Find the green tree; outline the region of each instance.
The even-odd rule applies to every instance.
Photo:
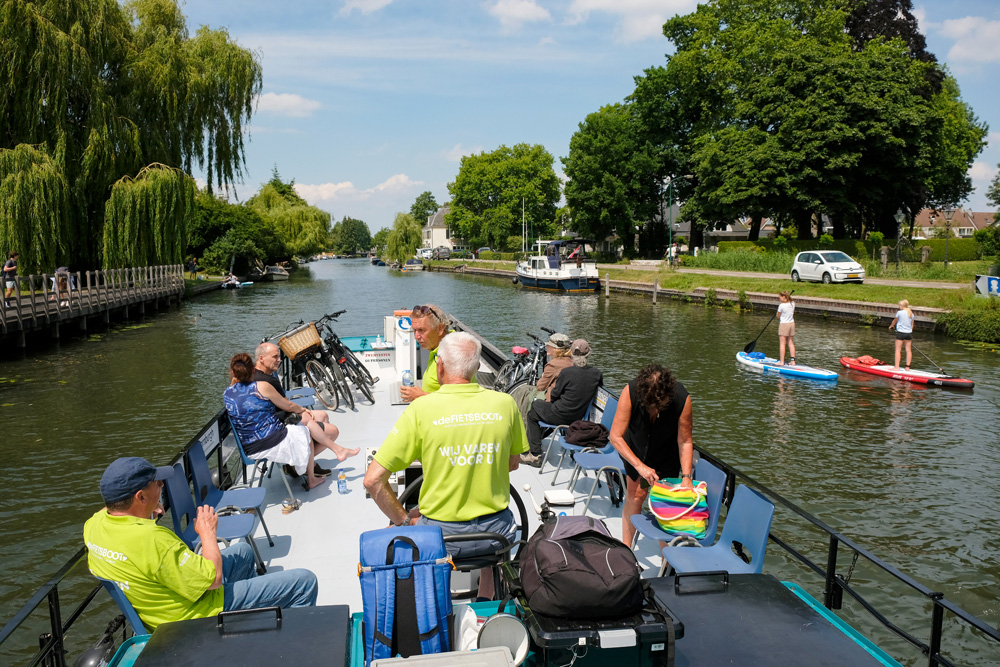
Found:
[[[336,247],[337,252],[345,254],[353,254],[366,251],[372,246],[372,241],[368,226],[363,221],[345,216],[342,221],[335,225],[338,243]]]
[[[1000,165],[998,165],[998,173],[994,177],[986,193],[987,202],[995,207],[1000,208]]]
[[[413,256],[417,248],[422,242],[422,227],[410,213],[398,213],[395,218],[393,228],[388,234],[386,242],[387,248],[386,259],[395,260],[401,264]]]
[[[433,195],[430,191],[426,191],[418,195],[413,205],[411,206],[410,213],[419,224],[426,224],[427,219],[432,215],[440,208]]]
[[[200,258],[199,263],[214,273],[232,270],[239,275],[246,274],[255,263],[270,264],[290,256],[288,249],[270,224],[264,221],[256,211],[247,206],[227,202],[205,191],[200,191],[195,195],[194,208],[189,225],[189,254]]]
[[[482,246],[503,248],[508,237],[520,233],[523,201],[525,216],[534,235],[548,235],[553,232],[556,207],[560,194],[559,181],[553,167],[553,157],[540,145],[517,144],[512,148],[501,146],[492,152],[463,157],[456,181],[447,185],[451,194],[450,213],[445,217],[453,235],[466,239],[471,247]]]
[[[294,180],[287,184],[283,183],[275,168],[270,182],[262,186],[259,192],[245,204],[253,209],[266,221],[271,225],[293,255],[308,256],[323,250],[329,239],[331,217],[329,213],[306,203],[293,189]]]
[[[0,3],[0,61],[4,62],[0,110],[4,128],[0,152],[20,151],[0,160],[0,169],[13,163],[27,167],[25,145],[31,146],[33,166],[15,172],[23,185],[6,189],[17,197],[10,205],[21,211],[33,209],[34,223],[20,214],[4,223],[0,245],[10,247],[30,239],[42,249],[20,248],[27,270],[50,269],[55,262],[105,266],[182,261],[185,239],[176,214],[190,205],[193,187],[170,168],[190,172],[194,162],[204,169],[210,184],[229,187],[242,175],[245,127],[261,87],[261,67],[256,55],[232,42],[225,31],[201,27],[192,38],[175,0],[132,0],[123,5],[107,0],[33,3],[21,0]],[[53,189],[55,173],[63,186]],[[107,220],[121,229],[104,229]],[[125,242],[131,232],[144,235]],[[24,229],[25,224],[38,224],[35,230]]]
[[[383,227],[373,236],[372,245],[376,248],[376,252],[380,252],[386,248],[388,243],[388,239],[390,232],[389,228]]]

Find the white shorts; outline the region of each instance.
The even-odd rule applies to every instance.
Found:
[[[270,449],[257,453],[256,457],[265,458],[272,462],[292,465],[300,475],[308,473],[308,464],[312,446],[310,434],[306,426],[298,424],[285,427],[287,430],[286,437]]]
[[[14,289],[16,286],[16,281],[11,280],[7,280],[6,283],[6,288],[9,289]]]

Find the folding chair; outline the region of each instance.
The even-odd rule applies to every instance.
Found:
[[[267,470],[269,461],[265,458],[261,458],[255,459],[246,454],[240,438],[236,429],[230,419],[231,432],[240,454],[243,466],[243,483],[253,487],[253,481],[256,477],[258,470],[256,465],[261,464],[262,468],[258,487],[263,484],[264,475]],[[282,468],[282,479],[285,485],[290,499],[293,504],[298,504],[287,478]],[[253,473],[248,483],[246,470],[249,465],[253,469]],[[275,463],[270,463],[272,467],[277,466]]]
[[[170,507],[174,531],[190,549],[196,550],[201,543],[201,538],[195,531],[194,527],[197,511],[188,483],[183,464],[179,462],[174,464],[174,474],[165,480],[165,487]],[[252,536],[256,521],[256,516],[248,513],[218,516],[217,539],[227,544],[235,539],[244,539],[253,549],[259,575],[265,573],[266,569]]]
[[[705,548],[675,547],[667,546],[662,551],[663,558],[678,573],[694,572],[724,571],[734,574],[756,574],[762,572],[764,558],[774,507],[770,501],[745,485],[739,485],[736,490],[719,541],[715,544]],[[733,552],[734,542],[740,543],[742,551],[749,552],[750,562]]]
[[[611,452],[599,451],[589,452],[585,451],[573,454],[576,467],[571,482],[571,490],[575,490],[575,485],[581,471],[594,471],[595,475],[594,481],[582,512],[586,514],[590,502],[600,483],[600,476],[602,472],[610,474],[617,473],[621,482],[623,495],[624,491],[625,468],[619,453],[610,446]],[[611,500],[616,508],[621,503],[616,501],[611,493]]]
[[[709,522],[707,528],[706,536],[698,541],[702,546],[707,547],[714,543],[719,521],[727,478],[726,473],[715,466],[710,462],[702,458],[696,464],[694,472],[694,480],[703,481],[707,484],[707,493],[706,500],[709,511]],[[647,514],[637,514],[630,517],[631,522],[636,530],[631,546],[634,550],[640,535],[660,541],[670,536],[662,530],[654,516]]]
[[[552,434],[539,471],[543,468],[554,443],[558,443],[562,451],[551,485],[555,485],[557,479],[567,452],[573,457],[575,453],[595,450],[592,448],[576,445],[566,442],[564,429],[569,425],[559,426]],[[600,423],[610,430],[618,404],[618,399],[608,395]],[[598,451],[602,453],[610,453],[614,451],[613,447],[609,443]],[[592,414],[593,399],[592,398],[591,407],[583,414],[588,415]],[[571,476],[571,482],[575,483],[575,479]],[[578,472],[574,468],[574,473]]]
[[[117,605],[127,621],[132,627],[134,634],[139,635],[149,634],[138,614],[119,586],[117,582],[99,577],[95,576],[101,583],[112,599]]]
[[[266,489],[261,487],[251,488],[235,488],[222,491],[215,485],[204,450],[199,443],[189,449],[187,456],[193,484],[195,501],[197,505],[207,504],[218,510],[228,507],[234,507],[243,511],[255,509],[270,546],[275,546],[263,517],[262,509],[266,498]]]

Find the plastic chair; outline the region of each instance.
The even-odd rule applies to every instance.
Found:
[[[611,451],[583,452],[575,453],[574,458],[577,467],[571,480],[571,490],[575,490],[575,485],[581,471],[593,471],[595,475],[593,484],[584,506],[582,513],[586,514],[590,502],[596,489],[600,484],[600,476],[602,472],[617,473],[620,477],[622,485],[624,485],[625,473],[624,463],[617,451],[610,445]],[[621,502],[615,502],[612,496],[613,503],[617,508]]]
[[[119,586],[117,582],[103,578],[95,576],[101,583],[133,629],[133,633],[137,635],[142,635],[149,634],[138,614]]]
[[[302,407],[311,408],[315,405],[315,389],[311,387],[297,387],[286,390],[286,398]]]
[[[266,498],[266,489],[261,487],[251,488],[235,488],[222,491],[215,485],[204,450],[199,443],[188,450],[187,456],[193,483],[195,500],[197,505],[207,504],[213,507],[218,511],[227,507],[233,507],[243,511],[255,509],[270,546],[275,546],[263,517],[262,509]]]
[[[231,432],[240,454],[243,466],[243,483],[253,487],[253,481],[256,477],[258,471],[257,466],[260,462],[263,466],[258,486],[262,486],[264,477],[269,461],[265,458],[261,458],[255,459],[247,455],[243,446],[241,440],[235,427],[230,419]],[[283,469],[274,462],[270,465],[279,467],[282,472],[282,478],[292,503],[297,505],[297,501],[286,476]],[[246,471],[248,466],[253,469],[253,473],[248,483]]]
[[[661,551],[664,558],[677,573],[723,571],[733,574],[757,574],[762,572],[764,558],[774,507],[770,501],[745,485],[739,485],[736,490],[719,541],[710,547],[703,548],[679,547],[666,547]],[[749,564],[733,552],[733,542],[739,542],[752,559]]]
[[[716,536],[727,478],[726,473],[702,457],[696,464],[693,478],[698,481],[704,481],[707,486],[707,495],[706,500],[709,511],[709,520],[705,537],[698,541],[702,546],[706,547],[713,544]],[[634,549],[640,535],[663,542],[669,535],[662,530],[654,517],[648,514],[637,514],[630,517],[631,522],[636,530],[631,547]]]
[[[183,464],[179,462],[174,464],[174,474],[165,480],[165,489],[169,502],[174,531],[190,549],[196,550],[201,543],[201,537],[195,532],[194,525],[197,514],[197,509],[190,491]],[[266,569],[252,536],[256,521],[256,515],[244,513],[242,514],[218,516],[217,539],[227,544],[234,539],[244,539],[253,549],[259,575],[265,573]]]
[[[565,425],[556,429],[550,437],[550,441],[541,465],[539,469],[541,471],[555,442],[563,449],[551,483],[554,486],[568,451],[572,457],[577,452],[594,451],[594,448],[580,446],[566,442],[564,429],[569,425]],[[610,430],[618,404],[618,399],[608,395],[600,423]],[[608,454],[614,451],[610,442],[598,451]],[[592,399],[591,406],[584,415],[591,414],[594,399]],[[574,475],[578,474],[578,470],[574,469]],[[571,476],[571,482],[575,482],[575,478]]]

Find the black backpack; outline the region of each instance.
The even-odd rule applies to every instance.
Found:
[[[579,619],[597,619],[614,618],[635,614],[643,608],[644,595],[639,566],[632,550],[612,536],[603,521],[585,516],[558,516],[539,527],[518,556],[521,569],[520,580],[528,605],[534,612],[548,616]]]

